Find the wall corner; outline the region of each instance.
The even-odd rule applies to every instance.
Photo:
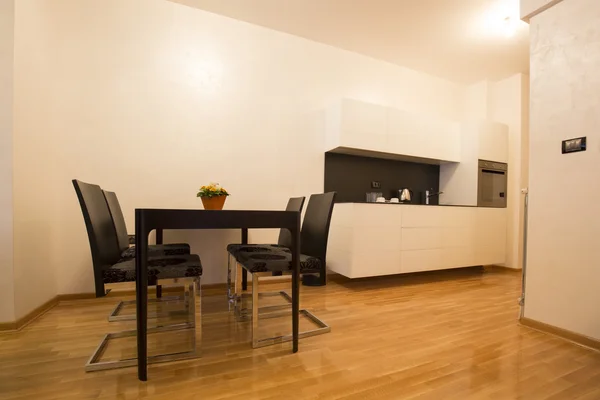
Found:
[[[564,0],[520,0],[520,18],[525,22],[529,23],[532,18],[537,15],[551,8],[555,5],[563,1]]]

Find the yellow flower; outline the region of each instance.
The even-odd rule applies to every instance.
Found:
[[[208,185],[204,185],[200,187],[199,191],[198,196],[204,196],[204,195],[208,196],[225,195],[229,195],[229,194],[225,188],[221,187],[218,183],[212,182],[211,181]]]

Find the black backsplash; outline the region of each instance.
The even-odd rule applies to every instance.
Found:
[[[325,156],[325,167],[324,186],[325,192],[332,191],[337,191],[336,202],[366,202],[366,192],[382,192],[385,198],[398,197],[397,189],[408,188],[413,191],[411,203],[425,204],[425,190],[431,190],[438,191],[440,171],[439,165],[434,165],[374,158],[333,153],[327,152]],[[382,186],[378,189],[371,188],[371,181],[378,181]],[[438,195],[430,198],[430,204],[438,204]]]

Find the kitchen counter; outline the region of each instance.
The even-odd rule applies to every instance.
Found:
[[[371,205],[389,203],[336,203],[333,211],[328,246],[327,263],[328,269],[350,278],[355,278],[484,265],[504,263],[506,258],[506,209],[465,206],[448,206],[418,205],[401,203],[402,207],[375,207]]]
[[[385,202],[387,203],[375,202],[368,202],[336,202],[336,204],[357,204],[380,205],[396,205],[415,206],[438,207],[479,207],[475,205],[464,205],[444,204],[428,204],[430,205],[425,204],[409,203],[403,202],[397,203]]]

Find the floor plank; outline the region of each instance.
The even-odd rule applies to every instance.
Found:
[[[135,327],[133,323],[108,323],[106,317],[119,299],[126,298],[113,293],[106,298],[63,302],[20,332],[0,334],[0,399],[156,399],[404,399],[600,399],[600,354],[517,324],[520,279],[518,275],[491,270],[469,269],[352,281],[339,278],[320,288],[302,287],[302,304],[331,325],[332,333],[301,340],[299,353],[291,355],[291,345],[286,343],[255,350],[251,350],[249,323],[236,323],[228,312],[224,295],[214,291],[204,293],[202,299],[202,358],[189,361],[150,365],[148,383],[137,382],[135,368],[89,373],[82,368],[105,332]],[[153,352],[184,345],[189,341],[179,333],[152,340]],[[120,340],[108,354],[113,357],[135,353],[135,340]],[[289,330],[289,321],[285,320],[266,320],[262,328],[263,333]]]

